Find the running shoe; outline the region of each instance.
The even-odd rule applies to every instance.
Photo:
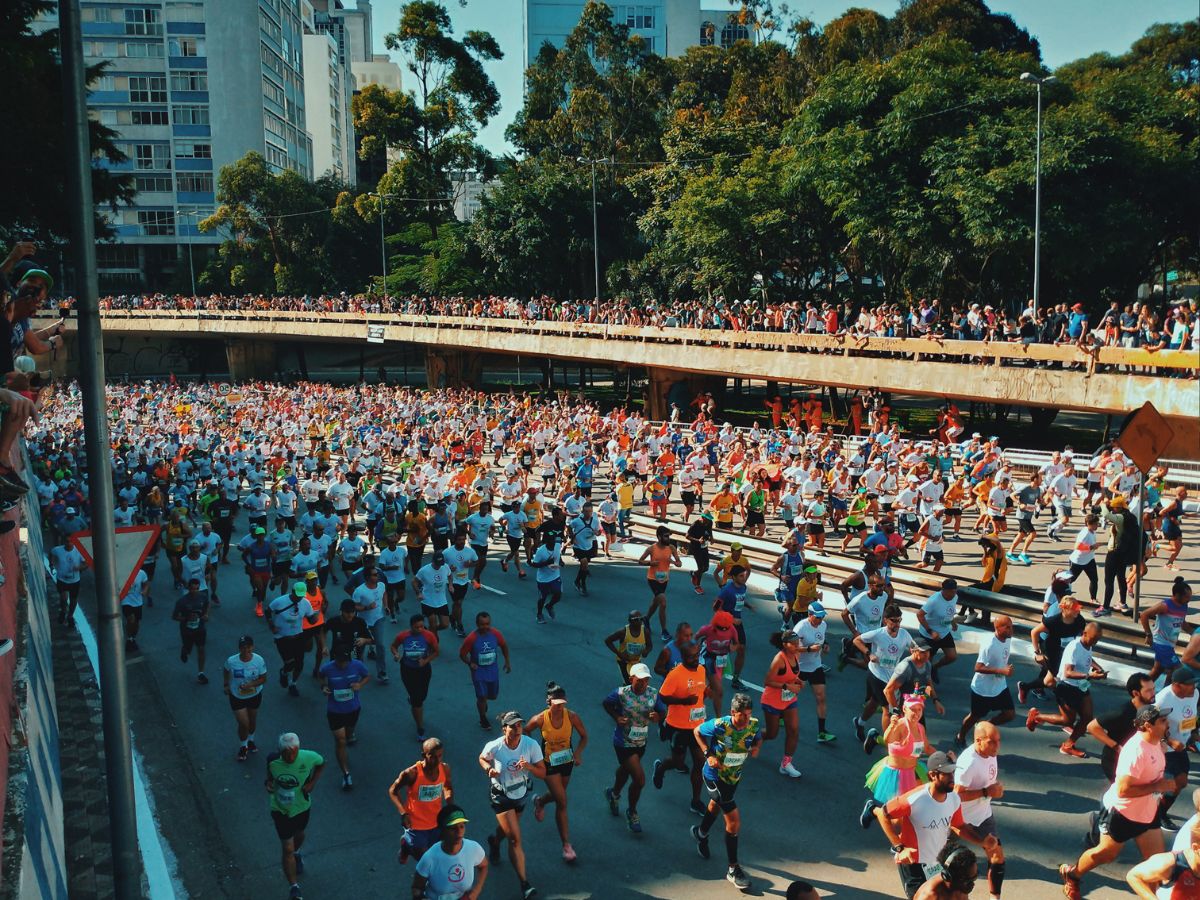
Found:
[[[665,642],[669,642],[671,640],[671,636],[669,632],[665,630],[663,630],[660,635],[661,639]]]
[[[744,689],[744,685],[741,680],[739,675],[735,673],[731,680],[731,685],[734,690],[740,690]]]
[[[652,780],[655,788],[661,790],[664,782],[665,766],[662,759],[656,759],[653,764],[653,771]]]
[[[475,590],[482,590],[482,585],[479,580],[473,580],[472,585]]]
[[[262,604],[261,602],[256,602],[255,612],[257,617],[262,617],[264,616]]]
[[[1116,612],[1122,615],[1128,616],[1132,616],[1132,610],[1127,604],[1121,603],[1115,607]]]
[[[241,762],[245,762],[247,760],[249,751],[247,747],[243,745],[239,747],[237,754],[237,761]]]
[[[878,730],[874,728],[869,728],[863,741],[863,752],[869,756],[873,754],[874,750],[878,744],[878,740],[879,734]]]
[[[544,615],[538,613],[536,620],[537,624],[546,624],[547,621]]]
[[[1009,552],[1005,554],[1006,561],[1013,563],[1021,562],[1019,556]]]
[[[1048,695],[1045,689],[1040,687],[1030,690],[1030,694],[1037,699],[1043,701],[1048,699]]]
[[[859,818],[860,827],[864,830],[869,830],[871,823],[875,821],[874,810],[879,805],[874,797],[869,797],[865,802]]]
[[[287,689],[289,696],[295,697],[299,697],[299,692],[297,687],[294,683],[289,685]]]
[[[612,788],[606,788],[604,792],[605,798],[607,802],[612,816],[616,817],[620,815],[619,804],[619,797],[613,792]]]
[[[819,743],[831,743],[837,740],[836,735],[825,731],[819,731],[817,739]]]
[[[293,884],[290,889],[289,894],[289,900],[302,900],[302,893],[300,885],[296,884]]]
[[[507,561],[502,559],[500,562],[500,565],[502,572],[507,573],[508,569],[508,565]]]
[[[1030,709],[1026,719],[1026,726],[1029,731],[1034,732],[1038,724],[1039,712],[1036,707]]]
[[[1018,682],[1017,691],[1017,697],[1019,705],[1028,705],[1028,697],[1029,691],[1026,685],[1022,682]]]
[[[697,850],[700,856],[705,859],[710,859],[710,851],[707,836],[700,833],[699,826],[693,824],[690,828],[690,832],[697,845]]]
[[[258,749],[253,739],[247,740],[247,746],[248,750],[252,753],[257,753]]]
[[[541,822],[544,821],[545,815],[544,805],[542,796],[539,795],[534,797],[533,805],[534,817],[537,822]]]
[[[206,685],[210,682],[207,676],[204,672],[200,672],[197,676],[197,682],[202,685]]]
[[[500,851],[500,842],[494,834],[490,834],[487,839],[489,850],[489,861],[493,864],[498,864],[501,858]]]
[[[1066,864],[1061,864],[1058,869],[1059,875],[1063,882],[1063,894],[1070,900],[1082,900],[1082,894],[1078,879],[1074,873],[1074,866]]]
[[[521,570],[518,570],[518,576],[520,579],[524,579],[527,577],[525,572]]]
[[[843,672],[848,663],[848,659],[846,653],[840,653],[838,657],[837,669],[839,672]]]
[[[740,865],[736,864],[729,867],[725,878],[740,890],[746,890],[750,888],[751,884],[751,880]]]
[[[303,874],[304,870],[304,865],[302,853],[297,851],[293,853],[294,857],[295,865],[297,875]]]
[[[379,673],[377,676],[377,682],[382,685],[386,685],[390,682],[389,676],[385,673]]]
[[[348,791],[353,789],[353,783],[352,776],[348,773],[343,773],[342,786],[343,791]]]
[[[1111,616],[1112,614],[1111,610],[1100,606],[1093,611],[1093,618],[1101,618]]]
[[[491,722],[486,719],[481,718],[479,721],[480,726],[483,730],[490,731],[492,728]]]
[[[556,615],[554,607],[556,605],[552,603],[547,605],[546,609],[546,613],[549,615],[550,619],[556,619]]]
[[[426,738],[426,733],[423,729],[419,729],[416,733],[417,740],[423,743]]]
[[[702,595],[705,593],[703,588],[697,584],[694,588],[694,593],[698,595]]]
[[[1018,557],[1020,562],[1029,567],[1032,563],[1031,558],[1025,553],[1021,553]]]
[[[465,629],[460,625],[455,628],[456,635],[459,637],[465,638]]]
[[[288,684],[288,674],[285,669],[281,669],[279,673],[279,680],[280,686],[286,688]]]
[[[626,818],[628,827],[630,831],[636,834],[640,834],[643,830],[640,822],[640,818],[638,814],[630,809],[626,809]]]
[[[1075,746],[1073,742],[1069,741],[1065,741],[1060,746],[1059,751],[1061,754],[1077,758],[1086,758],[1087,754]]]
[[[802,777],[802,772],[794,767],[791,761],[785,763],[781,763],[779,770],[780,774],[784,775],[791,778],[798,778]]]
[[[575,862],[577,857],[575,852],[571,844],[567,843],[563,845],[562,853],[562,857],[565,862]]]
[[[852,723],[855,733],[857,741],[862,742],[865,740],[866,730],[865,723],[857,716],[852,717]]]
[[[522,896],[523,900],[528,900],[536,895],[537,891],[528,881],[522,881],[521,886]]]

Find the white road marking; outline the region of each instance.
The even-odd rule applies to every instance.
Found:
[[[485,584],[481,584],[481,589],[501,596],[507,596],[507,592],[502,591]]]

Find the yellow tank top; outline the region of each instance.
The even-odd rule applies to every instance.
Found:
[[[552,754],[570,748],[573,734],[573,729],[568,712],[564,705],[562,725],[556,728],[552,723],[550,710],[546,711],[542,718],[541,731],[544,747],[544,755],[548,757]]]
[[[633,636],[628,624],[621,641],[618,646],[624,659],[632,663],[639,661],[646,655],[646,626],[643,622],[641,633],[637,637]]]

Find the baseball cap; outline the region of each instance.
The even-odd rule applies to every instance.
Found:
[[[304,597],[307,593],[307,585],[303,582],[296,582],[293,587],[293,594],[298,597]]]
[[[814,600],[810,604],[808,608],[809,615],[824,619],[828,613],[822,603]]]
[[[724,610],[720,610],[715,613],[712,620],[712,624],[719,628],[728,628],[732,626],[734,621],[732,614]]]
[[[318,573],[314,571],[309,571],[305,573],[305,580],[308,581],[318,579]]]
[[[1195,684],[1195,673],[1187,666],[1178,668],[1172,673],[1171,680],[1172,684]]]
[[[954,760],[945,752],[939,751],[932,754],[929,758],[927,764],[927,770],[931,773],[953,774],[956,768]]]
[[[516,710],[505,712],[501,719],[501,724],[506,727],[522,723],[524,719]]]
[[[917,640],[911,646],[912,651],[924,652],[928,653],[932,651],[931,645],[927,642],[922,640]]]
[[[252,636],[248,634],[244,634],[238,638],[238,647],[251,646],[254,644],[254,640]]]
[[[37,268],[29,268],[21,277],[20,284],[32,278],[40,278],[46,282],[47,290],[53,288],[54,283],[53,279],[49,273],[43,269]]]
[[[66,515],[75,515],[77,510],[73,507],[68,507],[66,510]]]
[[[467,824],[469,820],[462,809],[456,806],[446,806],[440,812],[438,816],[438,823],[439,827],[444,828],[460,824]]]
[[[743,549],[743,545],[739,542],[733,542],[730,546],[730,550],[739,550]]]
[[[637,663],[629,668],[629,674],[631,678],[648,679],[651,677],[651,670],[643,663]]]
[[[1151,704],[1140,708],[1135,715],[1134,724],[1137,726],[1154,723],[1164,715],[1156,705]]]
[[[257,526],[254,530],[254,535],[266,535],[266,530],[261,526]]]

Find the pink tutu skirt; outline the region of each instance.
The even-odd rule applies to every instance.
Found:
[[[889,765],[889,757],[883,757],[868,772],[864,784],[879,804],[885,804],[895,797],[903,794],[919,785],[929,781],[926,767],[923,762],[918,761],[914,769],[899,769]]]

